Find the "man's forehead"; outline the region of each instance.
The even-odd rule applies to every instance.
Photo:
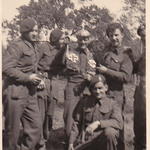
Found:
[[[111,34],[109,35],[114,34],[123,34],[119,28],[117,28],[108,34]]]
[[[96,83],[94,87],[94,88],[103,87],[104,87],[104,83],[101,81],[100,81]]]
[[[103,83],[104,81],[104,80],[101,76],[97,76],[95,80],[96,84],[95,82],[95,86],[97,83]]]

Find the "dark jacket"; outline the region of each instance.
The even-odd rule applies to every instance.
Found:
[[[71,132],[70,139],[70,143],[73,143],[80,135],[85,128],[90,124],[95,121],[100,121],[100,125],[101,124],[99,129],[104,129],[108,127],[111,127],[117,129],[122,129],[123,125],[123,119],[122,121],[121,111],[119,107],[117,107],[117,104],[111,99],[107,97],[104,98],[99,101],[98,101],[92,96],[88,96],[80,101],[76,107],[73,115],[74,121],[73,126]]]
[[[80,50],[80,48],[73,49],[69,48],[69,52],[68,55],[65,51],[64,55],[63,62],[65,66],[69,81],[72,82],[77,83],[81,83],[84,79],[85,74],[89,74],[93,75],[95,74],[96,62],[94,61],[92,53],[87,49],[83,51],[84,50]]]
[[[110,90],[116,90],[121,91],[123,87],[123,84],[129,82],[131,80],[131,76],[133,68],[132,62],[125,49],[126,48],[122,46],[122,47],[116,49],[111,46],[109,47],[109,51],[105,53],[103,60],[103,64],[108,68],[107,72],[105,74],[108,85]]]
[[[29,75],[33,73],[37,73],[38,55],[36,47],[36,45],[34,45],[34,48],[28,41],[21,39],[17,40],[19,41],[14,42],[9,46],[5,55],[3,58],[3,64],[2,69],[3,73],[6,77],[4,89],[6,90],[7,89],[9,91],[5,92],[12,98],[17,99],[21,98],[26,97],[30,94],[30,95],[34,94],[36,89],[29,81]]]

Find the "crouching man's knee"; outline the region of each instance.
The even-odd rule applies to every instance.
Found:
[[[109,145],[109,146],[113,146],[113,147],[117,145],[118,141],[117,143],[119,135],[119,130],[117,130],[113,128],[109,127],[109,128],[104,129],[104,135],[106,140]]]

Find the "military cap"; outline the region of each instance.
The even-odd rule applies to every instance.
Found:
[[[77,35],[77,38],[85,37],[89,37],[90,35],[89,31],[83,29],[79,31]]]
[[[63,32],[59,29],[55,29],[51,32],[50,37],[50,42],[53,43],[58,42],[61,37],[63,34]]]
[[[90,82],[89,88],[91,91],[93,87],[94,89],[95,84],[99,82],[101,82],[105,84],[106,84],[106,80],[104,76],[99,74],[94,76],[93,76]]]
[[[22,33],[26,32],[30,32],[33,28],[36,24],[37,26],[37,22],[32,18],[28,18],[26,19],[25,19],[21,22],[20,27],[20,32]]]

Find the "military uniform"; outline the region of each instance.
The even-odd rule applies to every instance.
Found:
[[[66,74],[68,77],[68,79],[65,91],[65,96],[64,115],[64,119],[66,132],[68,136],[69,136],[72,124],[72,114],[75,107],[79,100],[80,96],[84,89],[87,83],[87,82],[85,79],[85,75],[88,74],[93,75],[95,74],[95,70],[96,64],[91,53],[88,49],[85,49],[84,51],[79,48],[75,49],[69,49],[69,52],[64,54],[63,62],[65,66],[65,70]]]
[[[39,45],[39,56],[38,71],[43,77],[45,81],[45,85],[46,85],[45,89],[40,90],[38,91],[39,105],[43,117],[43,121],[45,120],[45,116],[49,118],[48,126],[49,130],[52,128],[52,121],[55,105],[56,103],[59,99],[58,93],[59,89],[59,86],[58,81],[59,83],[58,77],[60,76],[60,72],[62,75],[62,66],[58,65],[60,64],[58,63],[60,61],[58,51],[59,51],[53,44],[53,46],[49,43],[47,42],[45,42]],[[45,130],[45,134],[47,134],[46,131],[47,130]],[[58,62],[56,60],[59,60]],[[51,119],[51,123],[50,121]],[[43,128],[45,129],[47,128]],[[45,115],[46,113],[46,116]]]
[[[109,69],[104,73],[108,84],[109,90],[109,94],[117,101],[120,106],[122,106],[123,102],[124,93],[123,90],[123,84],[128,82],[130,81],[133,68],[133,66],[127,51],[128,51],[126,47],[124,46],[118,48],[114,48],[114,47],[110,45],[106,51],[107,51],[104,55],[103,62],[104,66],[105,66]]]
[[[135,141],[135,150],[145,150],[146,148],[146,82],[145,73],[146,73],[145,69],[146,65],[145,66],[146,61],[146,57],[145,55],[146,51],[144,46],[141,42],[142,45],[141,46],[143,50],[143,52],[139,58],[137,60],[135,64],[136,70],[137,75],[138,75],[140,80],[139,85],[136,86],[134,97],[134,123]]]
[[[49,78],[49,72],[51,63],[53,59],[53,55],[51,51],[52,51],[52,46],[47,42],[42,42],[38,43],[38,53],[39,57],[38,68],[38,73],[44,81],[45,85],[46,86],[42,89],[38,89],[37,93],[37,97],[39,109],[41,114],[42,129],[41,134],[41,140],[37,146],[37,150],[38,148],[38,147],[42,149],[43,148],[44,150],[45,144],[45,140],[47,140],[52,123],[50,121],[51,118],[48,115],[48,109],[51,102],[51,97],[50,82],[51,82]]]
[[[38,106],[37,101],[37,89],[29,80],[29,75],[30,75],[37,72],[38,55],[37,52],[36,45],[30,45],[32,44],[27,41],[22,39],[19,39],[19,40],[11,44],[8,49],[7,52],[3,58],[3,72],[5,76],[6,74],[6,79],[4,88],[3,93],[6,97],[5,102],[5,106],[7,110],[5,110],[6,124],[5,126],[8,137],[9,147],[12,150],[23,150],[34,149],[35,145],[36,145],[40,138],[41,124],[40,119],[40,115]],[[21,139],[23,140],[19,141],[20,129],[20,123],[22,123],[23,127],[23,135]]]
[[[107,97],[103,97],[101,100],[97,100],[92,96],[88,96],[83,99],[82,98],[76,107],[74,112],[73,115],[74,120],[71,132],[69,143],[74,143],[74,146],[80,144],[81,144],[87,149],[98,150],[102,149],[105,150],[116,150],[117,148],[117,144],[119,135],[119,131],[121,130],[123,126],[123,122],[120,109],[115,102],[111,99]],[[87,126],[96,121],[100,121],[100,126],[95,130],[93,135],[87,137],[84,133]],[[85,144],[89,146],[84,146],[84,143],[87,143]],[[98,134],[97,138],[93,138],[97,136]],[[89,141],[90,142],[85,142],[87,141]],[[87,144],[90,143],[92,144]]]

